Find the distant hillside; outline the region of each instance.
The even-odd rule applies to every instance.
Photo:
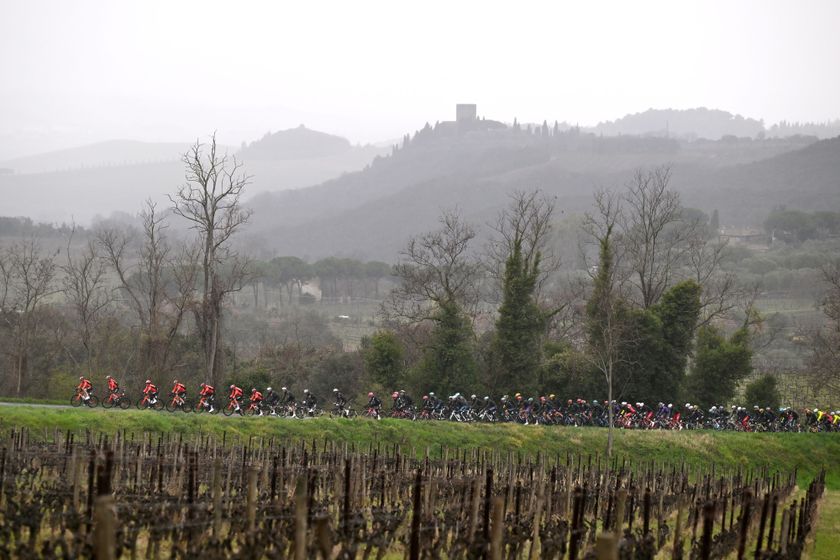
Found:
[[[714,140],[727,136],[731,136],[752,138],[764,132],[764,125],[762,121],[731,114],[729,112],[701,107],[687,110],[661,109],[649,109],[641,113],[631,114],[616,120],[600,123],[591,129],[597,133],[607,135],[646,135],[669,136],[689,139],[700,138]]]
[[[155,144],[115,141],[80,148],[25,158],[0,164],[0,169],[8,167],[15,169],[15,174],[0,173],[0,196],[3,200],[3,215],[30,216],[38,221],[62,222],[74,219],[79,223],[86,224],[96,215],[107,216],[114,212],[137,213],[146,197],[168,206],[166,194],[174,192],[185,178],[180,156],[188,148],[188,144]],[[255,196],[263,192],[308,187],[363,168],[376,157],[388,153],[391,149],[380,147],[351,147],[345,139],[338,139],[348,148],[329,154],[326,146],[338,144],[335,140],[327,140],[320,149],[320,157],[313,148],[298,158],[292,158],[293,150],[288,150],[283,158],[261,158],[245,153],[239,154],[247,173],[254,177],[246,189],[247,196]],[[318,135],[331,139],[335,137],[307,130],[307,136],[312,138]]]
[[[243,159],[282,160],[312,158],[334,156],[353,149],[349,141],[344,138],[308,129],[301,125],[297,128],[266,134],[262,139],[252,142],[241,149],[239,154]]]
[[[478,131],[457,135],[443,127],[423,129],[391,156],[377,159],[366,169],[310,188],[262,195],[248,202],[255,212],[248,236],[249,248],[313,258],[334,255],[393,261],[410,236],[433,227],[441,209],[458,205],[469,219],[479,224],[492,220],[512,190],[538,188],[557,197],[558,210],[568,213],[581,213],[590,207],[592,192],[599,187],[618,188],[629,179],[635,168],[668,163],[673,166],[673,187],[683,192],[686,203],[710,212],[717,207],[723,223],[760,223],[774,204],[801,200],[811,203],[837,204],[840,153],[834,140],[813,145],[814,139],[760,140],[723,139],[719,141],[683,142],[666,138],[602,137],[573,130],[551,134],[510,129]]]
[[[102,167],[108,167],[177,161],[190,145],[186,143],[154,143],[126,140],[112,140],[74,148],[44,153],[0,162],[0,167],[12,169],[16,173],[22,174],[31,173],[39,173]]]

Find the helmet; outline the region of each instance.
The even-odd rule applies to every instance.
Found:
[[[529,403],[532,403],[534,401],[533,397],[530,397],[528,400]]]
[[[233,384],[231,384],[230,387],[231,390],[235,388],[235,385]]]
[[[554,400],[556,398],[554,394],[550,394],[549,397],[549,399]]]
[[[205,383],[201,383],[201,385],[199,385],[203,388],[207,386],[206,385]]]
[[[283,386],[282,388],[281,386],[281,390],[285,392],[286,390],[287,392],[287,387]]]
[[[334,393],[339,391],[338,388],[334,388],[333,391]]]
[[[472,399],[476,399],[477,397],[477,395],[476,394],[472,394],[470,398]]]
[[[486,396],[482,399],[485,401],[489,401],[489,396]]]
[[[309,392],[309,390],[308,389],[304,389],[303,393],[308,394]]]
[[[147,384],[151,384],[151,380],[149,379],[148,379],[144,382]]]
[[[433,392],[429,392],[429,396],[431,397],[435,396],[435,393]]]
[[[404,395],[405,394],[405,390],[400,390],[399,393],[400,395]]]
[[[374,394],[373,392],[369,392],[368,395],[369,398],[371,398],[375,395]]]
[[[424,395],[422,398],[422,400],[428,400],[429,398],[429,396],[428,395]]]
[[[106,375],[105,379],[106,377],[106,379],[110,379],[113,377],[110,375]]]
[[[672,408],[673,406],[672,402],[671,404],[670,402],[667,406],[668,408]]]
[[[257,389],[253,387],[251,389],[252,394],[253,392],[257,392]]]
[[[80,380],[84,380],[84,376],[80,376],[79,378]]]
[[[176,384],[179,382],[177,381],[179,380],[175,379],[174,378],[173,383],[177,383]]]
[[[399,392],[395,391],[392,394],[392,398],[394,398],[395,399],[399,397]]]
[[[273,391],[272,390],[272,388],[271,387],[267,387],[266,391],[269,392]]]

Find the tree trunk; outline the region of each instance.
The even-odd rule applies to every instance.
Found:
[[[613,371],[612,362],[610,362],[608,366],[608,430],[607,449],[606,453],[608,464],[612,457],[613,443],[613,375]]]

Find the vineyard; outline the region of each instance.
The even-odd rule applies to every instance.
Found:
[[[434,449],[397,444],[357,444],[327,440],[200,434],[39,430],[12,428],[3,431],[0,453],[0,557],[193,558],[572,558],[800,558],[814,526],[825,483],[824,472],[818,472],[807,485],[798,486],[802,473],[710,463],[699,466],[640,455],[606,460],[597,453],[571,454],[441,446]]]

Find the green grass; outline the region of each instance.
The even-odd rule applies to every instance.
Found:
[[[37,404],[66,405],[70,402],[70,398],[61,400],[55,399],[44,399],[28,397],[0,397],[0,402],[5,403]]]
[[[837,558],[840,550],[840,491],[834,490],[827,490],[820,506],[819,514],[814,533],[814,549],[810,556],[811,560],[833,560]]]
[[[51,433],[53,429],[113,433],[120,430],[168,433],[225,435],[229,438],[270,437],[283,441],[322,440],[351,443],[366,448],[371,444],[400,445],[406,453],[412,446],[417,454],[424,454],[427,448],[434,457],[443,449],[482,449],[565,458],[566,454],[604,454],[607,433],[605,429],[482,424],[468,425],[445,422],[411,422],[396,420],[338,419],[293,420],[274,418],[226,418],[218,416],[143,411],[54,409],[4,405],[0,410],[0,431],[5,432],[12,427],[29,427],[33,438]],[[693,432],[622,431],[616,430],[615,455],[633,460],[681,463],[696,467],[708,466],[713,463],[720,468],[768,468],[786,471],[798,468],[800,485],[806,484],[822,467],[827,467],[827,484],[830,489],[840,490],[840,470],[836,466],[840,451],[840,434],[760,434],[699,431]]]

